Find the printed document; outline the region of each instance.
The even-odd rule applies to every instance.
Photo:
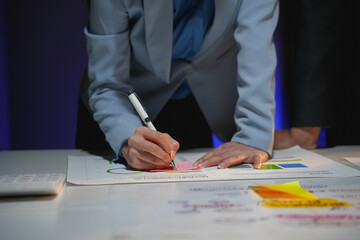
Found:
[[[83,185],[111,184],[134,183],[169,182],[202,181],[231,180],[254,179],[297,178],[322,178],[343,177],[360,176],[360,171],[332,160],[310,151],[308,151],[296,146],[290,149],[274,151],[274,155],[272,159],[264,163],[261,169],[254,169],[252,164],[242,164],[226,169],[217,169],[217,167],[212,167],[201,169],[191,167],[194,162],[206,153],[205,151],[197,151],[181,152],[176,155],[175,161],[177,165],[182,166],[176,170],[170,167],[160,171],[142,171],[130,169],[121,164],[106,160],[98,156],[68,156],[68,166],[67,181],[74,184]]]

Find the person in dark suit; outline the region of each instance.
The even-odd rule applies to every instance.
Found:
[[[297,145],[307,149],[316,149],[320,128],[330,128],[336,126],[336,121],[337,109],[333,107],[340,101],[336,96],[340,96],[335,87],[336,83],[340,84],[347,79],[339,80],[339,69],[341,69],[341,42],[342,14],[341,16],[343,2],[335,0],[316,0],[312,1],[302,0],[296,0],[294,1],[280,1],[282,30],[283,37],[284,63],[283,67],[285,70],[285,86],[287,99],[289,103],[289,121],[290,129],[276,130],[275,135],[274,148],[281,149]]]

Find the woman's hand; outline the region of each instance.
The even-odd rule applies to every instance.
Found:
[[[228,142],[210,151],[194,163],[194,166],[202,168],[218,165],[216,166],[220,169],[222,169],[242,163],[253,163],[254,168],[257,169],[261,168],[262,163],[268,160],[268,154],[264,151],[251,147],[235,142]]]
[[[130,167],[141,170],[162,169],[169,166],[170,162],[175,158],[175,155],[179,148],[179,143],[168,135],[168,134],[155,131],[143,126],[139,126],[136,130],[134,134],[128,139],[128,144],[123,147],[122,153]]]

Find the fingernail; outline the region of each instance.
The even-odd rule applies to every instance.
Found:
[[[261,164],[257,164],[255,165],[254,166],[255,169],[260,169],[261,168]]]
[[[175,158],[176,153],[172,150],[171,149],[171,153],[170,156],[173,161]]]
[[[224,165],[226,164],[223,163],[219,164],[217,168],[220,169],[222,169],[226,166]]]

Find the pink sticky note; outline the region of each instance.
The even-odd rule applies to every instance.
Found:
[[[196,167],[195,167],[189,162],[183,162],[179,163],[176,163],[176,165],[177,169],[175,169],[170,165],[164,169],[158,170],[151,170],[148,172],[169,172],[186,171],[197,170],[201,170],[200,168]]]

